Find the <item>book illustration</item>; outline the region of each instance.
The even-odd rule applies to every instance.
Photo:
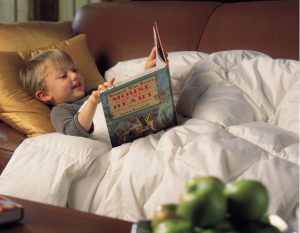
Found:
[[[24,209],[23,206],[17,203],[10,199],[3,196],[0,196],[0,225],[11,223],[19,221],[23,218],[24,213]]]
[[[155,44],[158,52],[159,59],[156,59],[156,67],[150,69],[143,72],[132,78],[132,80],[102,92],[100,94],[101,101],[105,118],[112,146],[114,147],[126,142],[130,142],[136,139],[168,128],[176,125],[176,121],[174,109],[173,96],[170,78],[170,74],[168,65],[158,32],[156,23],[153,28]]]

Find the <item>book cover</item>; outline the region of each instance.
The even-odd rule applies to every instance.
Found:
[[[24,214],[24,210],[23,206],[6,197],[2,196],[0,196],[0,225],[2,225],[12,223],[19,221],[23,218]]]
[[[112,146],[118,146],[126,142],[130,142],[136,139],[168,128],[176,125],[176,119],[174,109],[173,95],[172,91],[169,68],[167,62],[165,54],[163,50],[157,28],[157,24],[154,27],[154,35],[155,45],[157,49],[157,56],[160,56],[155,60],[159,62],[156,67],[145,71],[135,77],[130,81],[105,91],[100,94],[103,109]]]
[[[137,222],[132,224],[131,233],[153,233],[153,231],[151,225],[151,220],[140,220]]]

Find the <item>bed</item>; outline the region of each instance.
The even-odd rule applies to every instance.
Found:
[[[171,75],[178,125],[167,130],[112,148],[109,141],[105,124],[96,124],[105,120],[100,105],[94,117],[95,131],[92,138],[72,137],[53,132],[25,139],[17,148],[0,177],[0,193],[50,204],[63,206],[93,213],[131,221],[151,218],[156,206],[168,202],[177,202],[187,180],[198,175],[215,175],[225,182],[240,179],[255,179],[264,183],[269,190],[271,201],[268,213],[278,214],[297,230],[298,229],[299,203],[299,64],[294,44],[286,43],[287,39],[283,34],[287,27],[279,27],[276,32],[272,31],[276,24],[296,20],[290,14],[282,19],[274,17],[274,12],[283,13],[292,11],[297,1],[272,1],[268,2],[235,3],[225,4],[214,2],[203,3],[191,2],[141,2],[106,4],[93,4],[80,10],[73,21],[73,29],[76,34],[86,33],[91,50],[106,80],[117,77],[117,84],[127,81],[135,74],[143,69],[146,52],[151,46],[151,23],[155,17],[160,23],[161,35],[167,49]],[[101,34],[91,22],[97,22],[97,28],[119,28]],[[272,49],[272,42],[277,40],[272,33],[280,37],[279,45]],[[260,16],[270,25],[257,24]],[[170,23],[178,23],[176,30],[171,30]],[[227,18],[220,28],[221,16]],[[160,5],[161,12],[151,12]],[[256,24],[250,25],[252,17],[256,18]],[[248,40],[249,32],[257,32]],[[194,21],[198,16],[207,20]],[[114,43],[119,43],[118,47],[110,47]],[[117,20],[104,21],[109,17]],[[150,29],[146,34],[145,26]],[[140,35],[133,34],[138,30]],[[186,19],[178,20],[179,16]],[[239,24],[233,23],[240,19]]]

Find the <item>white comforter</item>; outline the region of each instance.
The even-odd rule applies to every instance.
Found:
[[[184,183],[190,178],[197,175],[216,175],[226,182],[237,179],[251,178],[261,180],[267,187],[272,198],[268,213],[276,213],[289,222],[294,228],[298,229],[299,199],[299,135],[298,130],[299,114],[299,62],[290,60],[275,60],[265,55],[249,51],[227,51],[209,55],[202,53],[175,53],[169,55],[174,93],[180,124],[173,128],[111,149],[108,139],[101,107],[99,107],[95,117],[95,140],[69,136],[54,133],[27,139],[18,147],[6,168],[0,177],[0,193],[56,205],[65,206],[81,210],[132,221],[145,218],[151,218],[155,207],[161,203],[177,201],[184,188]],[[107,73],[107,77],[123,72],[120,78],[124,81],[128,74],[139,69],[145,60],[141,59],[118,64],[114,69]],[[133,67],[129,73],[127,66]]]

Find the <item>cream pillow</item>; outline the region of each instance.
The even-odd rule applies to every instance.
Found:
[[[103,79],[98,70],[93,57],[87,45],[86,36],[82,34],[74,37],[68,40],[57,43],[44,48],[29,51],[13,52],[0,52],[0,119],[29,137],[38,135],[54,131],[50,121],[50,110],[47,106],[35,99],[29,96],[26,91],[22,87],[19,78],[19,71],[24,62],[40,52],[50,48],[59,48],[69,53],[80,72],[85,77],[85,85],[87,90],[98,86],[98,84],[103,83]]]
[[[40,47],[45,47],[51,44],[71,38],[73,36],[72,31],[71,22],[44,22],[30,21],[30,22],[6,24],[7,23],[0,23],[0,51],[17,51],[33,49]]]
[[[79,71],[83,75],[85,82],[85,89],[89,90],[96,87],[101,83],[103,83],[103,78],[100,74],[98,70],[93,56],[89,48],[87,43],[87,39],[85,34],[80,34],[68,40],[64,41],[41,48],[19,52],[18,53],[22,59],[27,60],[31,59],[32,57],[45,50],[50,49],[56,48],[61,49],[67,52],[71,56]]]

